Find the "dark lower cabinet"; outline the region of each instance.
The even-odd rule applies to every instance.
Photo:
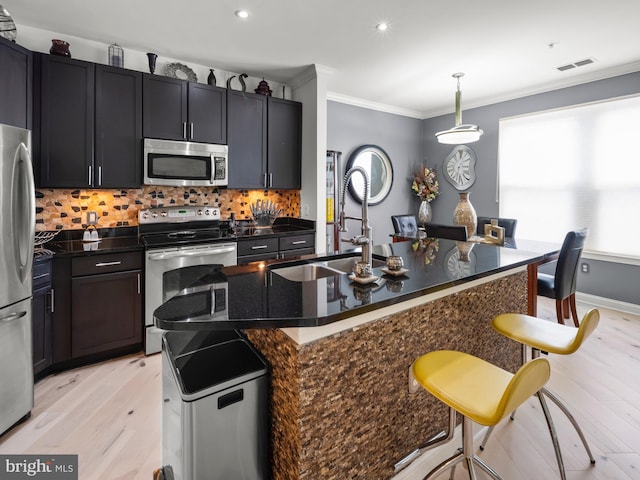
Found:
[[[131,252],[97,254],[87,256],[54,258],[53,273],[53,322],[52,327],[53,359],[53,368],[62,365],[63,368],[107,355],[112,351],[116,352],[142,345],[143,322],[142,309],[142,279],[143,253],[139,251]]]
[[[137,271],[119,272],[79,277],[73,277],[72,282],[73,301],[72,306],[72,357],[78,357],[102,352],[142,342],[141,296],[139,288],[141,271]]]
[[[5,124],[27,129],[32,129],[32,52],[10,41],[0,37],[0,124]]]
[[[33,274],[32,321],[32,351],[34,376],[48,368],[52,362],[52,299],[51,258],[34,259]]]

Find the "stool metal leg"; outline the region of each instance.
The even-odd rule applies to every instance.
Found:
[[[535,393],[539,400],[547,422],[547,424],[554,448],[555,453],[559,469],[560,476],[562,480],[566,480],[566,473],[564,467],[562,456],[554,424],[548,408],[547,404],[541,391]]]
[[[580,438],[589,457],[591,464],[595,464],[596,460],[593,456],[586,439],[582,431],[577,422],[573,416],[569,411],[566,406],[561,400],[548,390],[544,388],[540,391],[558,406],[558,407],[565,415],[573,425]]]

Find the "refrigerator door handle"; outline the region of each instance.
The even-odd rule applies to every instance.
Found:
[[[30,282],[33,257],[33,250],[35,223],[35,188],[31,160],[28,149],[24,143],[20,143],[15,154],[15,163],[14,176],[12,184],[11,205],[12,218],[14,250],[18,255],[18,261],[17,265],[19,277],[22,283]]]
[[[0,317],[0,322],[10,322],[21,318],[25,316],[26,316],[27,312],[23,311],[24,312],[14,312],[10,314],[3,317]]]

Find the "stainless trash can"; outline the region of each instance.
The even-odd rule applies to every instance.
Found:
[[[162,349],[163,376],[162,383],[163,397],[162,460],[166,480],[265,480],[269,478],[268,440],[268,366],[263,357],[239,331],[184,332],[172,331],[164,333]]]

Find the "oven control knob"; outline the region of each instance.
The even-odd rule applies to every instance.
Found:
[[[210,212],[207,208],[205,211],[205,215],[209,215],[210,213]]]
[[[147,219],[149,217],[149,213],[150,212],[146,211],[142,213],[142,217],[143,219]]]
[[[196,211],[197,215],[202,215],[203,213],[204,212],[200,209]]]
[[[166,211],[162,211],[160,215],[163,217],[167,217],[168,213]]]
[[[152,212],[152,218],[157,218],[158,214],[154,212],[153,214]]]

